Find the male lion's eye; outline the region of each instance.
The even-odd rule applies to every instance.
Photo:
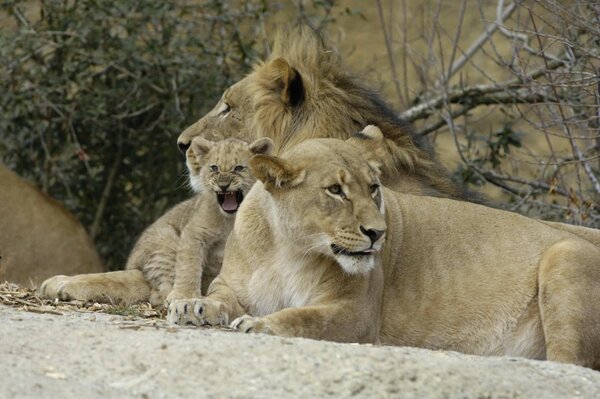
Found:
[[[210,170],[213,172],[217,172],[219,171],[219,167],[216,165],[210,165]]]
[[[369,186],[370,193],[373,194],[377,193],[377,192],[379,188],[379,184],[373,184]]]
[[[246,169],[245,168],[245,167],[241,165],[237,165],[236,167],[235,165],[234,171],[239,173],[240,172],[241,172]]]
[[[338,195],[344,197],[344,194],[342,189],[340,185],[339,184],[335,184],[326,188],[331,194]]]
[[[230,112],[231,110],[231,108],[229,104],[225,102],[224,101],[222,107],[221,105],[221,110],[219,114],[222,116],[223,116]]]

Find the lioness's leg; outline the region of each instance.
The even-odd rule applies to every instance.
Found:
[[[539,277],[539,302],[546,343],[548,360],[573,363],[592,368],[600,369],[600,249],[591,243],[581,240],[566,240],[555,244],[544,253],[540,264]]]
[[[296,308],[288,308],[264,317],[253,317],[246,315],[237,319],[232,323],[231,327],[242,332],[254,332],[293,337],[300,337],[341,342],[352,342],[377,343],[378,341],[380,323],[377,310],[359,301],[345,300],[327,304]]]
[[[142,272],[134,269],[135,270],[127,270],[103,273],[87,274],[72,276],[55,276],[43,282],[40,288],[41,295],[50,298],[58,298],[62,300],[75,300],[130,304],[149,300],[150,292],[150,288]]]

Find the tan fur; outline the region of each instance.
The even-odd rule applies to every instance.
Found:
[[[320,38],[309,27],[300,27],[285,31],[280,31],[275,39],[273,50],[269,59],[256,65],[253,72],[226,90],[214,109],[181,134],[178,141],[181,147],[188,145],[194,137],[200,136],[212,139],[221,139],[233,133],[244,140],[253,140],[260,136],[273,138],[278,153],[310,138],[325,137],[345,139],[351,134],[359,131],[369,124],[379,125],[386,138],[383,171],[383,180],[386,185],[406,192],[460,198],[464,197],[462,188],[452,183],[444,169],[434,161],[426,145],[411,134],[409,125],[398,119],[376,94],[363,86],[346,71],[333,51],[324,46]]]
[[[187,152],[187,161],[191,184],[199,195],[174,207],[144,231],[131,252],[125,270],[120,272],[92,274],[71,277],[57,276],[45,281],[41,287],[42,294],[52,298],[87,300],[130,303],[149,301],[154,304],[161,304],[167,300],[197,297],[206,292],[207,287],[220,270],[225,243],[233,224],[235,214],[226,213],[217,202],[217,194],[227,185],[226,191],[239,191],[245,195],[256,180],[246,167],[251,155],[271,152],[272,142],[268,139],[260,139],[250,145],[243,141],[231,138],[215,143],[198,137]],[[213,166],[219,167],[219,171],[210,171]],[[242,170],[236,171],[236,166]]]
[[[208,297],[172,303],[171,307],[178,310],[177,323],[220,324],[233,320],[230,326],[236,330],[348,342],[366,342],[450,350],[479,355],[508,355],[568,362],[595,368],[600,368],[600,247],[576,235],[520,215],[465,202],[399,193],[386,189],[375,189],[379,175],[374,163],[362,157],[377,159],[373,144],[383,139],[377,129],[372,127],[348,141],[321,139],[307,141],[285,152],[281,158],[254,156],[250,162],[261,181],[252,188],[240,211],[226,249],[223,268],[209,288]],[[600,239],[599,230],[586,229],[579,231],[596,240]],[[362,252],[360,257],[334,251],[333,244],[353,253]],[[386,233],[373,241],[368,235],[377,230]]]
[[[74,217],[57,202],[0,163],[0,281],[9,281],[28,286],[35,286],[46,278],[56,274],[74,274],[105,271],[92,242],[84,228]]]

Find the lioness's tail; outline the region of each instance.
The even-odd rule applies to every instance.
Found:
[[[600,230],[592,228],[562,223],[557,222],[543,221],[543,223],[549,225],[554,228],[565,231],[569,232],[582,238],[600,247]]]
[[[61,275],[50,278],[43,282],[40,287],[40,292],[42,296],[53,299],[91,301],[109,303],[131,304],[150,300],[150,288],[143,274],[140,270],[133,269],[113,272],[86,274],[71,276],[65,276]]]

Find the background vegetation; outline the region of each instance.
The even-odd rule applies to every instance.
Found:
[[[12,22],[12,27],[3,31],[0,37],[0,113],[0,155],[3,162],[65,204],[88,229],[101,255],[111,268],[121,268],[137,234],[170,206],[189,195],[185,188],[184,165],[176,147],[176,138],[183,129],[212,107],[226,86],[239,79],[255,56],[255,37],[248,29],[242,36],[240,26],[254,26],[267,12],[261,1],[248,1],[235,7],[224,1],[211,1],[200,4],[180,4],[158,0],[139,1],[117,0],[79,0],[69,1],[3,2],[4,22]]]
[[[182,159],[174,144],[179,133],[211,108],[226,86],[239,79],[256,59],[268,53],[270,24],[303,21],[326,33],[330,41],[350,64],[377,86],[434,146],[457,179],[479,187],[506,208],[535,216],[600,227],[600,123],[600,6],[593,0],[556,1],[552,0],[507,1],[501,0],[422,1],[396,0],[361,1],[291,0],[134,1],[130,0],[14,1],[0,2],[0,143],[0,160],[65,204],[89,230],[103,259],[113,269],[121,268],[137,234],[173,204],[189,195]]]

